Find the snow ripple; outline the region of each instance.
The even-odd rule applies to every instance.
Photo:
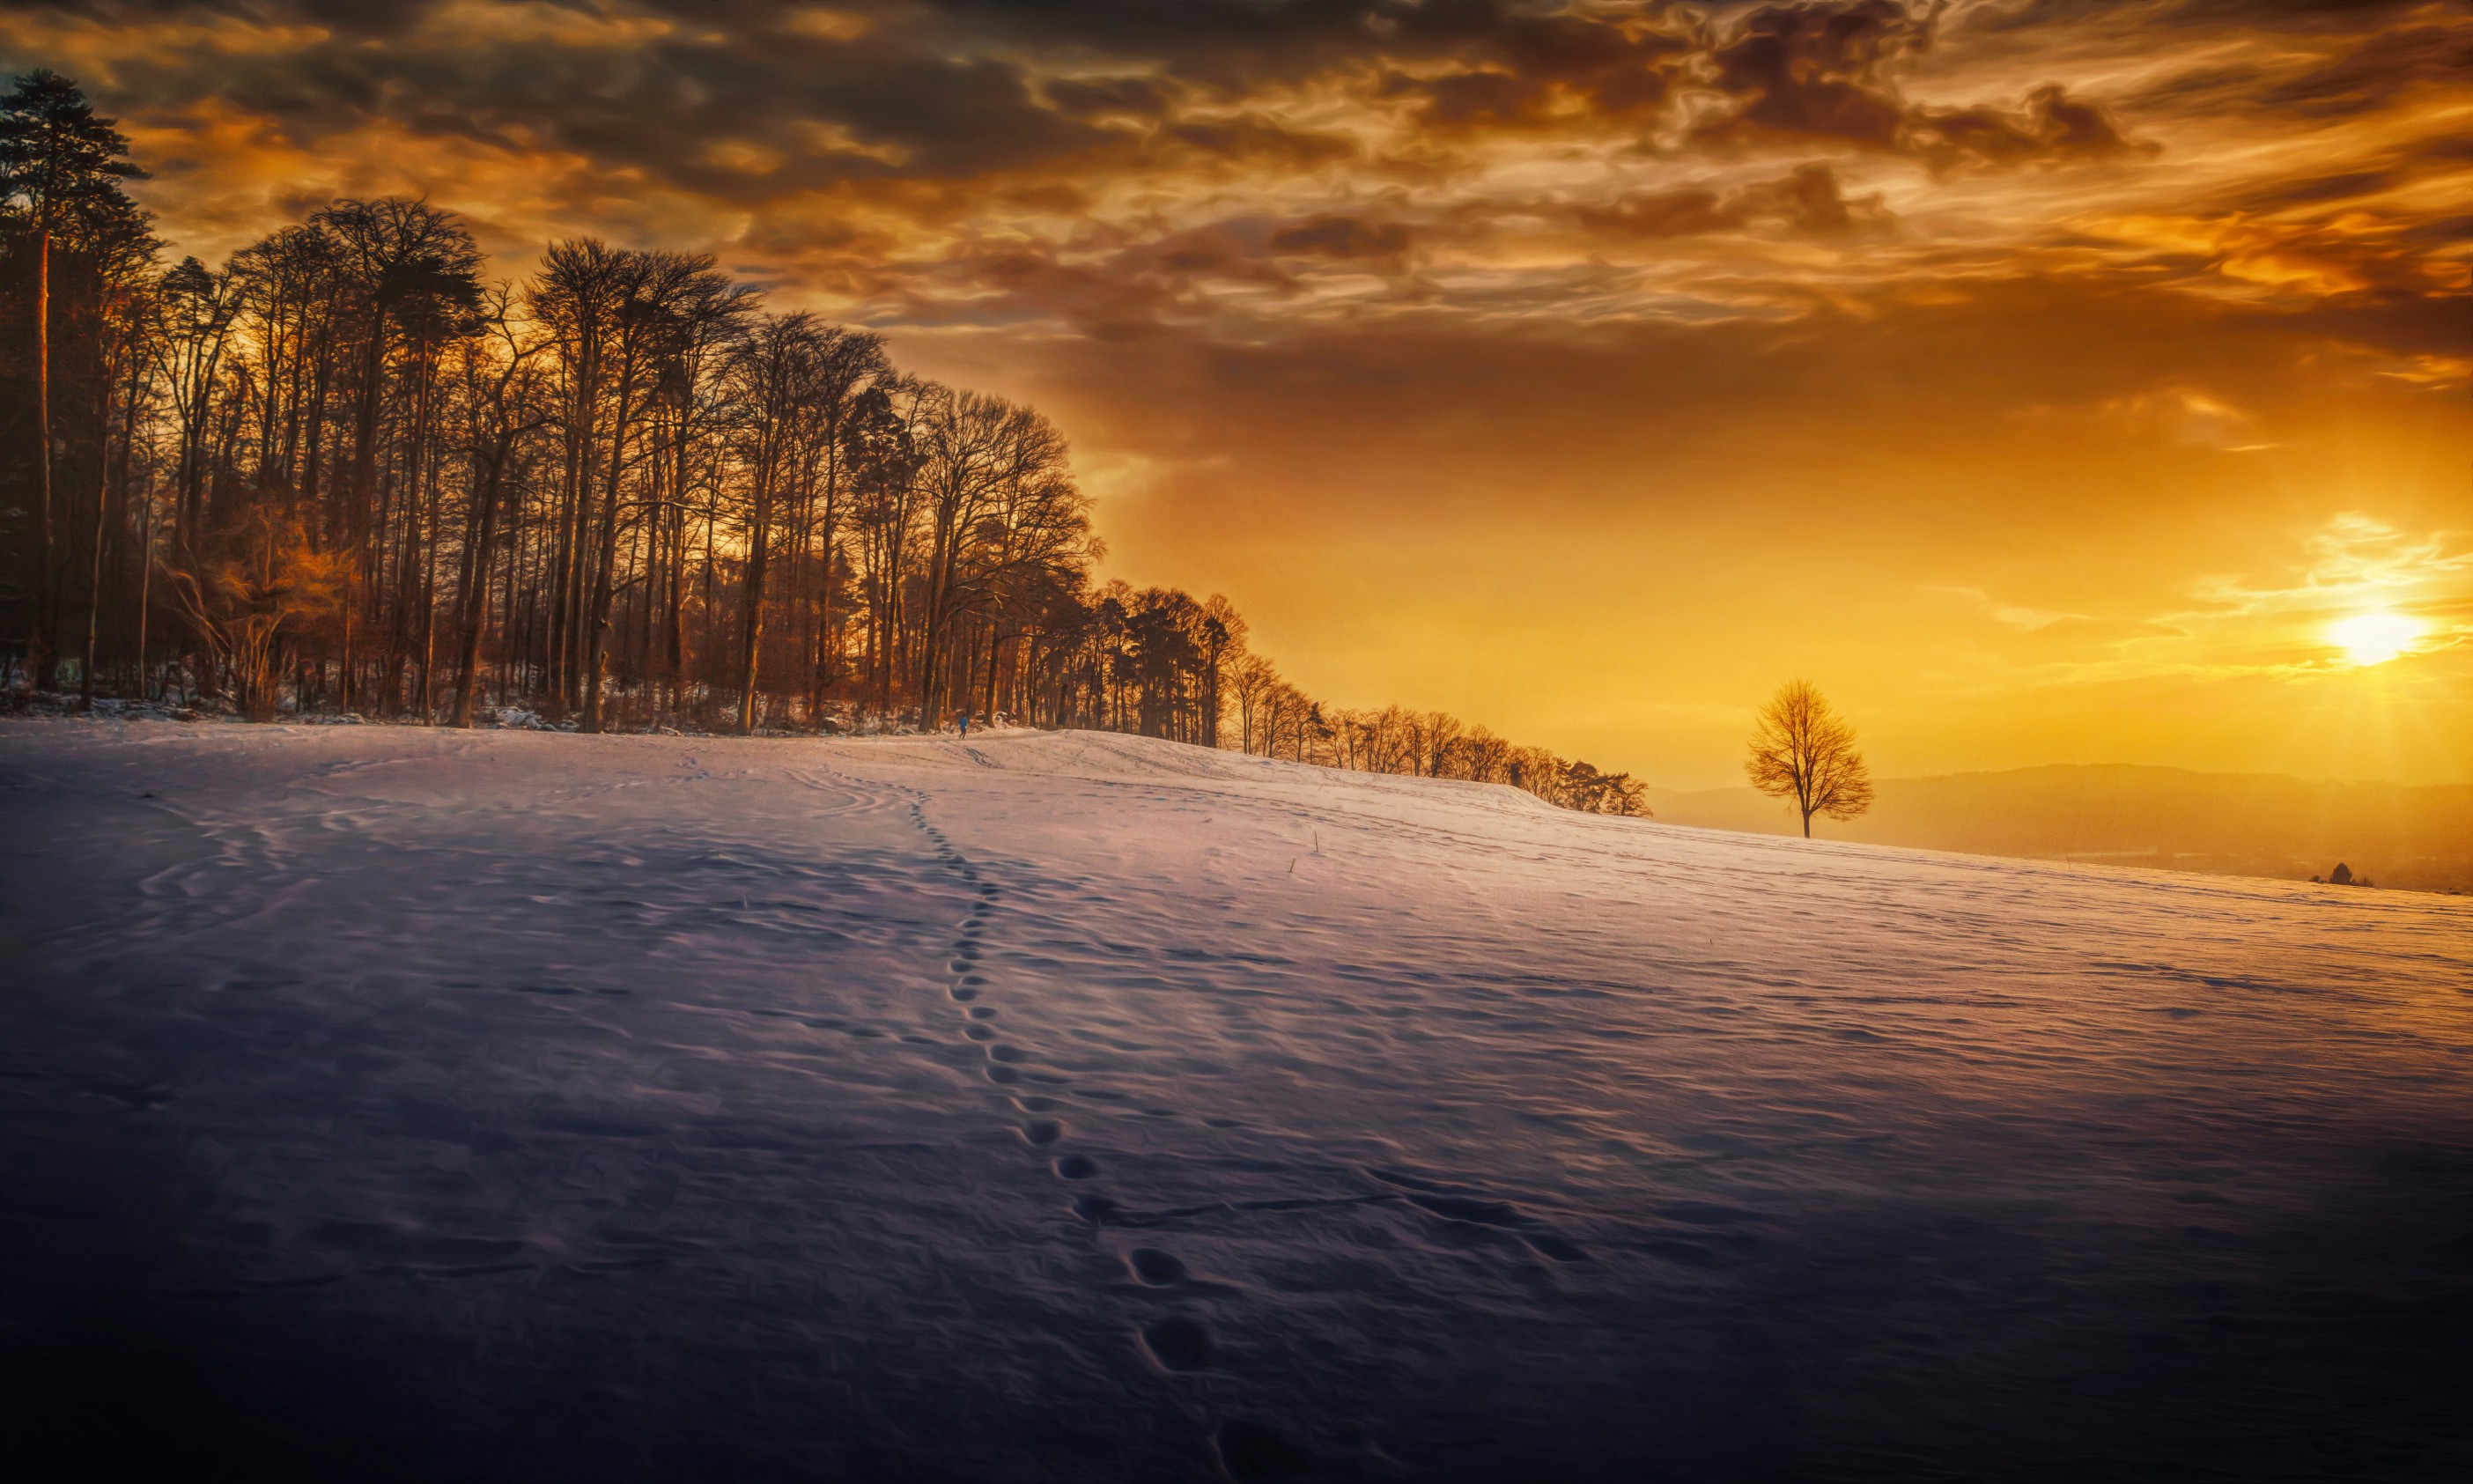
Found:
[[[460,1478],[2441,1478],[2473,1465],[2473,925],[2459,900],[1718,835],[1559,813],[1505,789],[1339,775],[1132,738],[1069,733],[796,742],[56,722],[0,725],[0,1393],[22,1438],[77,1441],[97,1472]]]

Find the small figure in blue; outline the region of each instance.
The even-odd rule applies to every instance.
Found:
[[[962,712],[959,717],[959,723],[960,734],[963,739],[967,739],[971,722],[971,715],[967,712]]]

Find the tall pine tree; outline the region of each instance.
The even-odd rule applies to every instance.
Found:
[[[0,203],[16,219],[9,224],[32,238],[35,254],[36,572],[30,640],[40,686],[50,688],[57,660],[59,589],[53,467],[55,454],[52,411],[52,258],[56,240],[91,249],[113,237],[145,230],[142,215],[122,190],[121,182],[146,174],[128,159],[129,145],[112,119],[98,117],[75,83],[46,68],[24,74],[0,104]]]

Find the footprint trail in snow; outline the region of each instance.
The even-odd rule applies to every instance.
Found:
[[[942,862],[972,891],[972,904],[954,939],[948,969],[954,977],[949,995],[965,1012],[964,1037],[985,1048],[989,1080],[1014,1090],[1010,1105],[1024,1117],[1018,1126],[1023,1141],[1036,1151],[1051,1151],[1072,1132],[1065,1120],[1051,1115],[1058,1101],[1045,1093],[1021,1091],[1023,1054],[995,1023],[1001,1011],[981,1001],[992,979],[984,965],[989,920],[1001,895],[926,817],[927,793],[906,788],[911,815]],[[1311,1456],[1266,1424],[1238,1417],[1213,1430],[1210,1443],[1224,1472],[1246,1481],[1294,1476],[1310,1469]],[[1165,1373],[1191,1373],[1211,1365],[1215,1348],[1203,1321],[1181,1312],[1140,1322],[1136,1330],[1144,1352]],[[1153,1289],[1179,1289],[1190,1281],[1187,1267],[1170,1253],[1145,1246],[1126,1253],[1125,1262],[1140,1282]],[[1090,1154],[1067,1151],[1049,1160],[1048,1166],[1059,1181],[1080,1183],[1098,1178],[1103,1166]],[[1083,1195],[1072,1204],[1074,1214],[1103,1228],[1119,1209],[1104,1196]],[[1070,1087],[1070,1079],[1034,1074],[1040,1086]],[[984,754],[971,748],[966,754],[980,766],[994,766]]]
[[[125,1451],[123,1473],[453,1478],[1358,1479],[2453,1477],[2473,1448],[2455,1328],[2472,1205],[2473,922],[2462,900],[1735,836],[1571,815],[1503,788],[1347,775],[1123,736],[1063,732],[809,741],[0,721],[0,1391],[14,1436]],[[138,1385],[147,1427],[84,1425],[124,1415]]]

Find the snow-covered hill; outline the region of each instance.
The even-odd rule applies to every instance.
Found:
[[[25,723],[0,727],[0,1162],[9,1407],[44,1442],[191,1472],[527,1478],[2460,1478],[2473,1452],[2473,909],[2461,900],[1726,835],[1558,812],[1507,789],[1332,773],[1115,735],[748,741],[415,730]]]

